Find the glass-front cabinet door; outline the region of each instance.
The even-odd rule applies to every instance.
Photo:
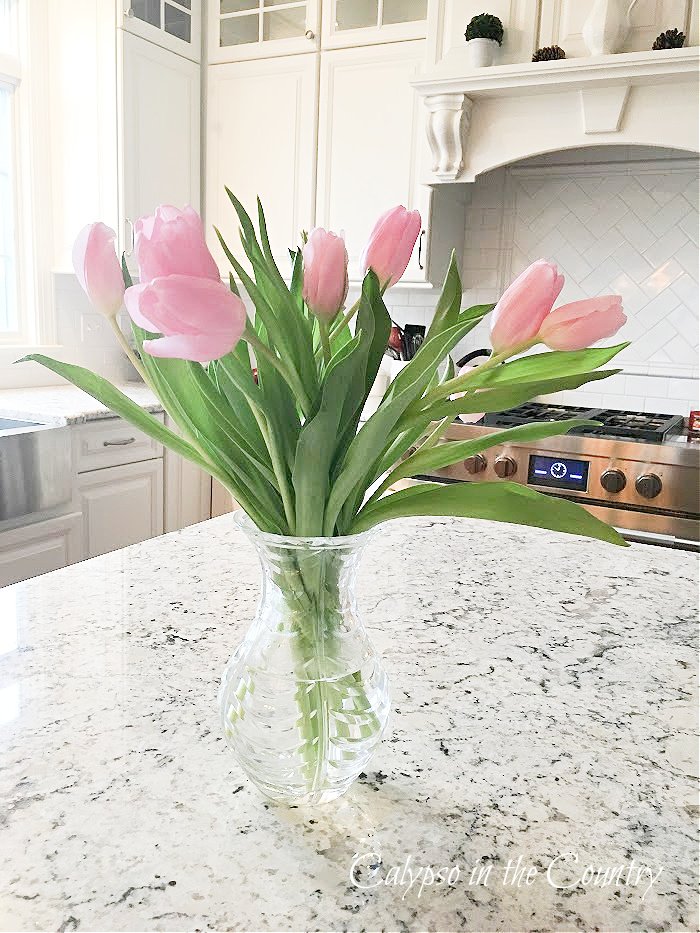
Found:
[[[424,38],[426,34],[428,0],[323,0],[322,27],[322,48],[337,48],[411,39]]]
[[[319,47],[320,0],[210,0],[211,4],[208,10],[209,34],[209,61],[213,63],[252,59],[314,51]]]
[[[121,25],[126,30],[194,61],[199,61],[201,57],[201,0],[123,0],[123,13]]]

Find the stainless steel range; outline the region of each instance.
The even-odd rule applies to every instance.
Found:
[[[446,431],[445,440],[464,440],[534,421],[554,421],[583,417],[601,422],[599,427],[577,429],[568,435],[531,443],[510,443],[491,448],[464,461],[437,471],[429,478],[444,481],[496,481],[502,479],[529,485],[549,494],[563,496],[579,502],[591,512],[619,529],[628,538],[666,544],[695,547],[700,538],[700,443],[687,437],[682,417],[677,416],[532,403],[511,410],[486,416],[477,424],[453,423]]]

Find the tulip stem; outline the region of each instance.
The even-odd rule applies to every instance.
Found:
[[[278,482],[279,490],[282,500],[290,534],[295,535],[295,511],[288,479],[286,467],[282,459],[274,433],[271,429],[265,413],[249,402],[251,409],[260,429],[270,455],[274,472]]]
[[[141,377],[145,384],[149,386],[154,391],[153,387],[141,362],[134,352],[120,326],[115,315],[110,318],[110,323],[117,339],[125,354]]]
[[[353,318],[357,312],[360,306],[361,299],[359,298],[346,313],[342,317],[339,321],[334,322],[330,329],[330,339],[332,340]],[[380,288],[380,295],[383,296],[388,287],[388,283]]]
[[[305,418],[311,410],[311,403],[298,375],[293,368],[288,368],[278,356],[268,347],[264,344],[250,326],[247,326],[242,337],[252,348],[257,357],[264,357],[280,374],[290,387],[296,396]]]
[[[346,313],[341,317],[339,321],[336,320],[330,330],[330,339],[334,338],[352,319],[358,311],[360,304],[360,299],[358,299]]]
[[[512,347],[501,353],[492,355],[486,362],[437,386],[419,400],[422,408],[426,404],[441,400],[456,392],[462,391],[475,376],[480,376],[483,372],[494,368],[506,360],[523,352],[536,345],[539,341],[535,340]]]
[[[324,361],[326,366],[330,363],[331,355],[331,348],[329,334],[329,326],[327,321],[318,317],[320,338]]]

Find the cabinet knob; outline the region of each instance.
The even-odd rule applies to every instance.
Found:
[[[603,472],[600,479],[601,485],[607,492],[616,494],[622,491],[626,485],[626,478],[623,472],[617,469],[608,469]]]
[[[309,29],[307,29],[305,33],[305,37],[309,40],[314,40],[315,38],[315,34],[313,30]]]
[[[126,11],[126,16],[130,18],[132,18],[136,15],[132,7],[129,7]]]
[[[494,463],[494,469],[498,478],[507,478],[513,476],[517,470],[517,463],[512,457],[506,456],[499,456]]]

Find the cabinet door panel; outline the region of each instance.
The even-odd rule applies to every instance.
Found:
[[[120,18],[120,25],[129,32],[194,61],[199,61],[201,56],[201,0],[141,0],[121,0],[123,11]]]
[[[14,529],[0,534],[0,587],[4,586],[64,567],[75,562],[81,558],[80,536],[81,518],[79,512],[66,515]]]
[[[322,22],[322,45],[324,49],[367,46],[374,44],[426,38],[428,0],[380,0],[324,0]]]
[[[197,466],[167,448],[164,454],[164,502],[165,532],[173,531],[207,519],[211,516],[212,478]],[[178,428],[168,417],[165,424],[172,430],[179,433]]]
[[[124,183],[122,216],[131,224],[140,216],[152,213],[158,204],[172,204],[181,208],[188,204],[200,210],[200,70],[198,65],[171,52],[162,49],[136,36],[123,34],[123,107],[122,150]]]
[[[267,0],[263,3],[252,0],[212,0],[208,12],[208,60],[210,64],[252,60],[308,53],[319,49],[320,11],[320,0]]]
[[[95,556],[163,534],[163,465],[161,459],[80,474],[79,489],[83,518],[83,551],[86,558]]]
[[[433,64],[443,63],[448,66],[452,63],[455,67],[470,70],[471,66],[468,62],[465,35],[466,28],[472,17],[484,12],[484,0],[436,0],[430,8],[428,29],[429,47],[429,56]],[[505,33],[503,43],[496,56],[496,65],[530,61],[536,46],[539,0],[491,0],[487,10],[501,19]]]
[[[385,210],[399,204],[419,210],[426,221],[429,190],[420,184],[420,158],[425,141],[422,102],[409,83],[423,63],[425,41],[416,41],[364,48],[333,51],[323,55],[321,74],[317,219],[319,225],[338,232],[344,230],[349,257],[349,274],[352,281],[361,277],[360,254],[376,219]],[[425,273],[418,265],[417,246],[403,281],[425,280]]]
[[[210,67],[207,138],[207,226],[211,249],[224,275],[228,275],[229,265],[211,227],[216,224],[235,255],[242,257],[237,216],[224,190],[226,185],[233,191],[253,217],[257,216],[256,197],[260,196],[265,209],[272,249],[283,274],[288,275],[290,265],[287,249],[300,243],[300,230],[313,227],[318,54],[314,53],[285,58],[217,65]]]
[[[586,2],[579,0],[542,0],[539,46],[557,44],[564,48],[568,58],[585,57],[590,54],[583,41],[582,28],[593,7],[593,0]],[[622,51],[639,51],[650,50],[656,36],[665,29],[674,27],[684,31],[687,25],[691,5],[690,0],[638,0],[632,10],[630,18],[631,30]]]

